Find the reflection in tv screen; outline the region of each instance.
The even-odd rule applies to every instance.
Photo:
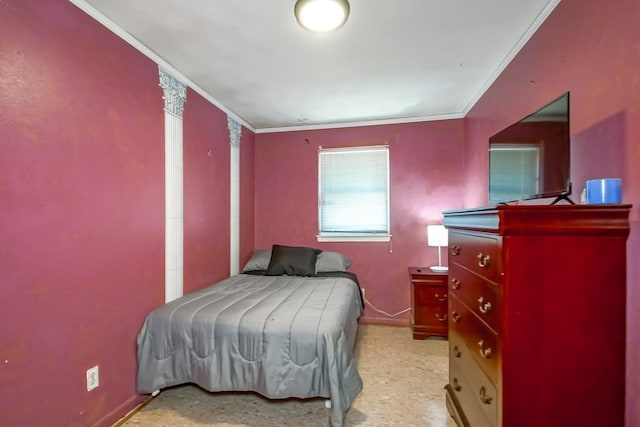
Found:
[[[569,112],[569,91],[548,104],[491,137],[489,147],[489,203],[498,203],[550,197],[560,197],[565,198],[571,193],[570,178],[570,141]]]

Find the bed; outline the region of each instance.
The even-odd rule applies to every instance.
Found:
[[[347,271],[350,261],[338,252],[324,252],[311,248],[274,245],[271,250],[257,250],[239,274],[170,302],[149,313],[137,338],[138,373],[137,378],[137,392],[144,394],[180,384],[193,383],[209,391],[253,391],[271,399],[321,397],[330,399],[331,407],[330,422],[335,427],[342,426],[347,410],[363,387],[354,356],[358,319],[363,309],[363,301],[356,275]]]

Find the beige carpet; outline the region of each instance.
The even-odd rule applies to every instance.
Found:
[[[359,394],[346,417],[345,426],[406,426],[452,427],[456,424],[448,416],[445,405],[444,390],[448,376],[448,341],[440,339],[413,340],[409,328],[377,325],[360,325],[357,347],[358,367],[364,383],[364,390]],[[127,427],[142,426],[164,427],[169,426],[259,427],[299,426],[312,427],[329,425],[329,410],[324,408],[324,399],[308,399],[268,400],[254,393],[209,393],[193,385],[188,385],[165,390],[122,425]]]

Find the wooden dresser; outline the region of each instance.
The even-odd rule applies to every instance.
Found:
[[[624,426],[625,368],[626,240],[629,233],[629,205],[590,205],[512,206],[500,205],[496,207],[444,212],[444,223],[449,231],[449,383],[446,387],[447,408],[459,426],[552,427]]]
[[[446,337],[448,328],[447,316],[448,306],[447,272],[434,272],[428,267],[409,267],[409,273],[411,285],[411,328],[414,339],[423,339],[432,336],[439,336]]]

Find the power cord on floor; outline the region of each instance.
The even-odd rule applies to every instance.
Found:
[[[365,304],[369,306],[374,310],[391,318],[397,317],[398,316],[411,310],[411,306],[405,309],[394,314],[391,314],[379,309],[372,304],[368,299],[364,298]]]

